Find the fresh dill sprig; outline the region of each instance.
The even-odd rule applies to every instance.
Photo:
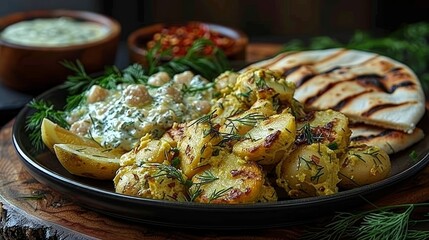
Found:
[[[219,190],[215,189],[210,195],[209,198],[209,202],[210,202],[219,198],[220,198],[225,195],[228,191],[232,189],[232,186],[230,187]]]
[[[153,176],[154,178],[158,177],[165,176],[169,178],[176,179],[183,185],[188,187],[192,185],[192,182],[185,177],[179,169],[173,166],[159,163],[146,163],[145,166],[152,167],[154,167],[158,169],[158,173]]]
[[[210,124],[212,119],[216,116],[215,115],[216,110],[215,110],[210,113],[203,116],[191,122],[189,126],[190,127],[196,124],[198,125],[199,124],[208,123]]]
[[[225,119],[228,121],[227,127],[229,123],[230,124],[234,125],[236,123],[242,124],[248,126],[254,126],[260,121],[267,119],[267,118],[265,115],[257,113],[250,113],[241,117],[233,119],[234,118],[229,118]]]
[[[69,125],[65,119],[64,112],[59,110],[54,109],[54,106],[46,101],[42,100],[36,100],[34,99],[28,103],[29,107],[34,109],[35,111],[31,116],[30,114],[26,120],[26,124],[25,129],[27,133],[28,131],[30,141],[35,147],[35,151],[43,150],[44,146],[41,135],[41,127],[44,117],[58,124],[62,127],[68,127]]]
[[[373,239],[381,240],[400,239],[417,239],[421,240],[429,238],[429,231],[424,230],[410,229],[417,224],[429,221],[429,219],[412,219],[412,213],[416,207],[428,207],[429,203],[417,203],[415,204],[406,204],[386,206],[365,211],[354,213],[341,212],[337,213],[329,223],[322,227],[311,228],[307,228],[306,232],[303,234],[302,239],[311,240],[320,240],[359,239],[366,240]]]
[[[230,69],[229,63],[223,51],[214,45],[214,43],[210,40],[205,38],[201,38],[194,41],[190,48],[187,51],[187,55],[179,57],[173,57],[171,50],[162,51],[159,43],[155,44],[155,46],[149,50],[147,55],[148,71],[149,75],[162,71],[167,72],[170,76],[188,70],[200,75],[205,78],[211,80],[218,76],[222,73]],[[213,47],[213,53],[209,55],[203,53],[204,48],[208,46]],[[169,61],[161,61],[166,58]]]
[[[324,138],[323,135],[314,133],[313,129],[309,123],[305,123],[298,131],[297,141],[300,143],[305,142],[303,143],[311,144],[323,141]]]
[[[194,201],[196,198],[202,194],[203,190],[201,189],[202,185],[210,183],[215,181],[219,179],[219,178],[214,175],[211,171],[207,170],[200,175],[196,176],[196,180],[198,180],[197,182],[193,182],[193,184],[191,188],[189,188],[189,191],[190,201]],[[217,199],[221,197],[225,194],[230,190],[233,188],[231,187],[227,187],[229,188],[224,188],[220,190],[215,189],[214,191],[209,194],[208,201],[210,202]]]
[[[207,170],[202,173],[202,174],[197,176],[196,179],[199,180],[198,184],[206,184],[214,181],[220,179],[214,175],[211,171]]]
[[[311,160],[307,160],[307,159],[301,156],[298,156],[299,164],[298,163],[298,168],[299,170],[303,162],[304,164],[305,162],[305,166],[310,170],[314,168],[315,168],[316,172],[315,174],[310,177],[310,181],[318,183],[319,181],[321,176],[323,176],[324,172],[324,167],[316,162],[313,158],[317,157],[315,156],[313,156]]]

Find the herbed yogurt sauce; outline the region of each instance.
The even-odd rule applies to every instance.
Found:
[[[76,133],[93,139],[106,148],[121,148],[128,151],[137,145],[141,137],[148,133],[155,138],[161,137],[167,129],[171,128],[175,122],[179,123],[195,119],[209,112],[213,103],[214,95],[213,84],[200,76],[187,71],[176,75],[171,79],[167,73],[161,72],[151,76],[146,84],[119,85],[116,89],[108,90],[95,85],[86,93],[87,101],[70,112],[66,120],[71,124],[70,130]]]
[[[66,17],[62,17],[58,18],[42,18],[19,22],[6,27],[0,36],[0,38],[8,42],[16,44],[28,46],[51,47],[62,47],[86,43],[98,40],[106,36],[110,30],[105,26],[93,22],[85,21],[79,21]]]

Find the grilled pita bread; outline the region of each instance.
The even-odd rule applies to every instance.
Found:
[[[423,130],[419,128],[415,128],[413,132],[409,134],[402,131],[396,130],[377,127],[364,124],[353,124],[349,126],[352,132],[351,139],[352,142],[361,143],[372,146],[377,146],[385,151],[389,154],[396,153],[410,146],[424,138]]]
[[[330,49],[326,50],[319,50],[283,53],[273,58],[250,65],[245,69],[254,68],[265,68],[276,71],[280,71],[286,78],[286,80],[294,82],[297,87],[294,97],[309,109],[334,109],[347,115],[352,122],[364,123],[375,126],[402,131],[411,134],[425,111],[425,97],[420,82],[414,73],[409,67],[390,58],[372,53],[354,50],[340,49]]]

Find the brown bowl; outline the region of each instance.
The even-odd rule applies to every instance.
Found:
[[[127,41],[128,48],[130,61],[134,63],[138,63],[146,65],[147,43],[152,40],[155,34],[160,32],[164,29],[168,28],[172,26],[176,27],[181,26],[185,26],[189,24],[200,24],[209,30],[217,33],[221,35],[229,38],[233,40],[233,45],[224,51],[227,58],[232,61],[244,61],[246,56],[246,50],[248,43],[248,38],[246,34],[239,30],[224,26],[215,24],[200,22],[196,22],[194,21],[181,24],[156,24],[140,28],[131,33],[128,38]]]
[[[65,81],[68,75],[73,73],[60,63],[65,60],[72,61],[80,60],[88,74],[103,70],[106,65],[113,65],[115,60],[120,35],[121,27],[117,21],[108,17],[92,12],[65,10],[38,10],[32,11],[16,13],[0,18],[0,32],[8,26],[21,21],[42,18],[70,17],[79,21],[84,21],[95,22],[109,28],[110,30],[106,37],[91,42],[60,47],[51,47],[29,46],[16,44],[0,39],[0,79],[1,83],[12,89],[28,92],[38,92],[59,84]]]

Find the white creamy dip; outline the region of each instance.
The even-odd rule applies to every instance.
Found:
[[[214,100],[214,93],[213,84],[200,76],[187,71],[170,78],[166,73],[160,72],[149,78],[147,84],[126,84],[120,85],[115,89],[108,90],[96,85],[91,88],[86,94],[87,101],[73,110],[68,115],[67,120],[71,125],[71,131],[86,137],[92,138],[102,146],[108,148],[120,148],[129,150],[133,148],[145,134],[150,134],[155,138],[161,137],[167,129],[171,128],[175,122],[179,123],[192,120],[209,113]]]
[[[4,40],[11,43],[28,46],[53,47],[61,47],[86,43],[98,40],[104,37],[109,33],[109,29],[105,26],[93,22],[85,21],[79,21],[69,18],[62,17],[58,18],[43,18],[19,22],[6,27],[0,36]]]

